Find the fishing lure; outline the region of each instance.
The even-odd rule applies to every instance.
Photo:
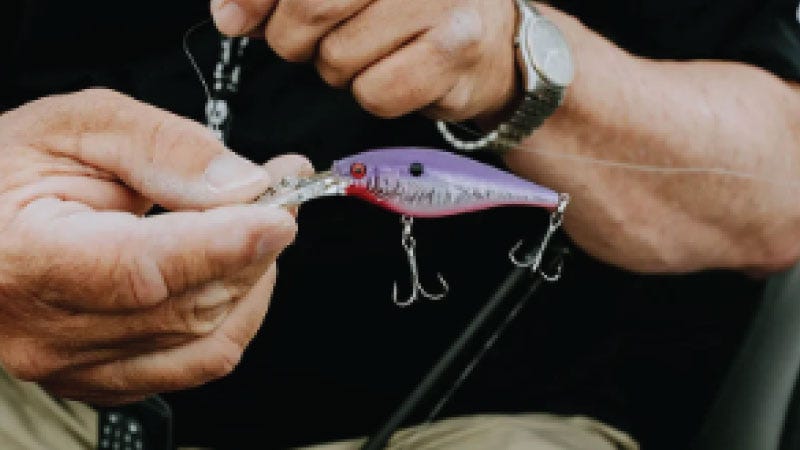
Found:
[[[335,161],[330,170],[305,178],[287,178],[271,188],[255,201],[259,203],[284,206],[296,205],[319,197],[341,195],[354,196],[401,215],[403,224],[402,243],[408,257],[411,272],[412,292],[409,298],[402,300],[398,298],[396,282],[391,296],[398,306],[408,306],[420,296],[436,301],[446,295],[448,287],[443,277],[437,274],[443,291],[434,295],[425,290],[420,281],[412,228],[414,218],[438,218],[503,206],[539,207],[551,210],[550,226],[533,259],[520,260],[513,255],[521,245],[521,241],[510,250],[509,257],[515,265],[538,271],[544,251],[552,236],[560,226],[569,197],[504,171],[468,158],[443,151],[425,148],[389,148],[367,151]],[[548,280],[555,281],[560,274],[560,270],[554,275],[541,274]]]

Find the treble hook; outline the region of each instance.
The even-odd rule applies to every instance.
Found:
[[[545,252],[552,237],[561,225],[563,221],[563,216],[570,199],[568,194],[560,194],[559,199],[558,206],[551,214],[548,228],[534,256],[526,260],[517,258],[516,253],[523,244],[523,240],[518,241],[510,250],[508,255],[511,262],[518,267],[529,268],[534,273],[538,272],[546,281],[553,282],[560,280],[563,269],[563,262],[559,263],[554,274],[548,274],[540,270],[541,263]]]
[[[392,298],[394,303],[400,307],[407,307],[416,301],[420,295],[430,300],[439,300],[446,296],[449,291],[449,286],[441,274],[436,273],[442,288],[441,292],[437,294],[431,294],[422,286],[419,275],[419,270],[416,255],[416,241],[413,235],[412,227],[413,225],[413,218],[408,216],[402,216],[401,221],[403,227],[401,243],[407,255],[409,265],[412,291],[410,296],[405,300],[398,299],[398,285],[396,281],[393,286]]]

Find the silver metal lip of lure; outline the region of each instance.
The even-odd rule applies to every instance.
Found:
[[[290,177],[284,178],[276,185],[270,187],[255,200],[254,204],[281,206],[297,206],[308,201],[327,196],[339,196],[346,195],[350,181],[329,171],[325,171],[304,178]]]

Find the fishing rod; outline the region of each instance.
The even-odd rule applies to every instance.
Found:
[[[509,325],[523,308],[549,278],[543,271],[532,272],[528,267],[516,267],[500,284],[490,299],[476,314],[468,325],[394,412],[364,444],[360,450],[379,450],[385,448],[395,431],[405,422],[449,372],[493,316],[497,314],[501,307],[511,301],[512,295],[533,274],[534,280],[510,308],[508,312],[462,370],[459,376],[431,410],[424,423],[429,424],[437,415]],[[568,253],[568,248],[564,246],[554,246],[551,250],[552,255],[546,265],[548,272],[560,272],[564,259]],[[538,248],[529,252],[526,259],[534,258],[539,251]]]

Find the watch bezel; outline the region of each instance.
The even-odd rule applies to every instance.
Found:
[[[543,83],[552,88],[565,89],[572,83],[575,73],[574,61],[569,53],[570,75],[565,83],[558,83],[546,74],[537,64],[533,56],[533,50],[527,37],[531,29],[541,23],[547,23],[553,30],[558,38],[569,48],[567,41],[560,29],[538,11],[533,4],[526,0],[515,0],[518,6],[519,16],[518,32],[515,38],[515,44],[517,51],[517,56],[521,66],[526,92],[534,92],[542,87]]]

